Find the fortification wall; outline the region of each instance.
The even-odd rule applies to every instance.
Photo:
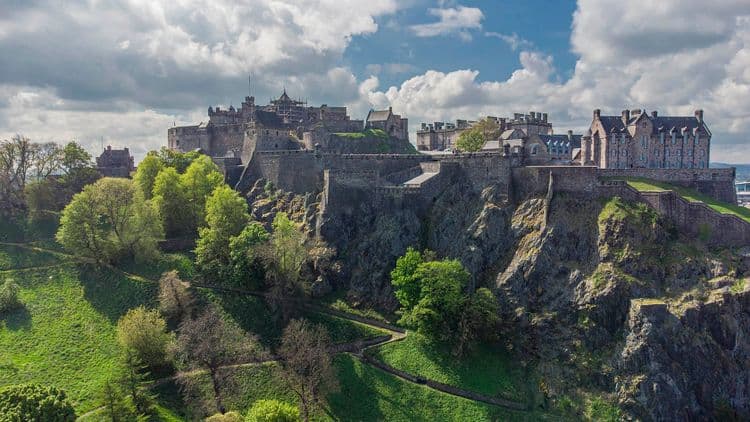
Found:
[[[599,184],[598,171],[597,167],[565,166],[529,166],[527,167],[516,167],[512,169],[512,187],[515,198],[521,200],[533,196],[539,196],[547,193],[550,174],[552,174],[554,190],[560,192],[566,192],[596,196]]]
[[[699,169],[640,169],[600,169],[600,176],[605,177],[640,177],[673,184],[694,189],[704,194],[721,201],[733,204],[737,204],[736,193],[734,185],[735,177],[735,168],[717,169],[718,168]]]
[[[496,152],[486,153],[473,153],[442,155],[438,155],[433,157],[442,164],[449,163],[455,163],[458,167],[466,179],[470,181],[475,191],[478,192],[489,186],[495,186],[510,197],[511,185],[511,169],[513,166],[512,158],[508,157]]]
[[[302,150],[291,150],[289,151],[256,151],[251,160],[245,168],[235,188],[241,191],[245,191],[251,187],[255,180],[262,178],[272,182],[277,187],[287,191],[299,194],[320,191],[323,186],[323,159],[312,151]]]
[[[674,224],[684,233],[692,237],[699,238],[711,245],[729,247],[741,247],[750,245],[750,223],[733,215],[719,213],[701,202],[690,202],[671,191],[663,192],[640,192],[621,181],[605,181],[600,184],[598,189],[600,197],[609,197],[618,196],[633,202],[640,202],[648,205]]]

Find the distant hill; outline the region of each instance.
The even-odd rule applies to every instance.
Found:
[[[736,181],[750,181],[750,164],[737,164],[715,163],[711,163],[711,168],[721,168],[736,167]]]

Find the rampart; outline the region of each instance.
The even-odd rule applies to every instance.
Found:
[[[517,201],[533,196],[541,196],[547,193],[550,175],[552,175],[555,191],[575,193],[594,196],[598,195],[597,191],[599,184],[599,169],[595,167],[567,166],[527,166],[512,168],[512,188],[513,196]]]
[[[603,178],[624,177],[645,178],[694,189],[704,194],[721,201],[736,204],[736,193],[734,184],[735,176],[735,168],[719,169],[715,168],[701,169],[650,169],[640,168],[638,169],[600,169],[599,173]]]

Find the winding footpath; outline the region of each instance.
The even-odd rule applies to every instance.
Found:
[[[386,332],[383,336],[346,343],[332,345],[331,353],[349,353],[362,362],[392,375],[402,380],[447,394],[516,411],[529,411],[528,404],[486,395],[445,384],[409,373],[395,368],[375,358],[366,352],[388,343],[403,340],[407,335],[407,330],[386,322],[354,314],[333,309],[305,299],[292,299],[301,306],[311,311],[344,319]],[[192,281],[188,285],[214,291],[262,298],[266,298],[266,294],[262,292],[216,286]],[[81,258],[62,252],[21,243],[0,242],[0,245],[14,246],[42,252],[50,253],[68,260],[91,264],[91,260]],[[191,376],[205,373],[207,370],[193,370],[154,380],[154,387],[177,379],[183,376]],[[110,269],[118,272],[132,279],[148,283],[158,283],[158,280],[131,273],[110,265],[105,265]],[[239,368],[265,364],[280,361],[276,355],[263,360],[229,365],[221,368]],[[26,271],[34,269],[53,268],[67,263],[63,262],[58,264],[1,271]],[[103,409],[101,407],[82,414],[79,418],[89,416]]]

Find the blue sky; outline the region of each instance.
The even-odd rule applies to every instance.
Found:
[[[421,1],[393,15],[378,19],[379,26],[386,28],[373,34],[355,37],[344,55],[344,59],[361,78],[369,75],[367,65],[374,63],[397,63],[408,64],[412,68],[396,74],[381,73],[381,82],[387,86],[399,84],[404,78],[423,73],[431,69],[449,72],[458,68],[476,69],[480,71],[479,80],[506,80],[518,66],[518,49],[532,47],[541,52],[553,55],[560,78],[570,78],[577,58],[570,50],[570,41],[572,18],[576,5],[576,1],[531,0],[516,2],[486,1],[471,1],[461,2],[461,6],[478,8],[483,12],[482,28],[467,30],[471,40],[463,40],[454,33],[433,37],[417,37],[409,26],[436,21],[434,17],[427,13],[427,8],[440,6],[433,1]],[[487,33],[494,33],[509,36],[517,35],[521,44],[514,51],[508,42]]]
[[[369,109],[389,107],[409,118],[412,134],[421,121],[472,119],[484,115],[507,116],[515,112],[546,111],[557,132],[587,130],[593,109],[617,116],[623,108],[657,109],[661,115],[690,115],[700,107],[712,131],[712,158],[726,162],[750,162],[750,1],[726,0],[709,4],[702,0],[457,1],[453,0],[189,0],[37,0],[30,2],[5,0],[0,17],[0,138],[20,133],[38,141],[79,141],[95,153],[103,143],[129,147],[137,158],[165,144],[168,127],[204,122],[208,105],[237,106],[248,93],[248,74],[252,79],[252,89],[259,103],[279,94],[284,86],[291,96],[308,99],[311,104],[347,105],[352,118],[363,118]]]

